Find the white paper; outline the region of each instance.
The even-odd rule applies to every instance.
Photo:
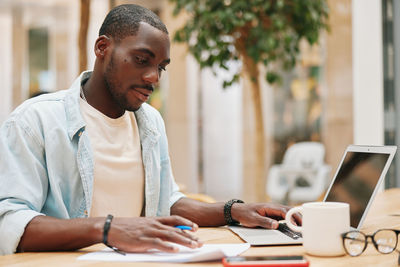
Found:
[[[230,256],[236,256],[244,252],[250,247],[250,243],[241,243],[237,244],[204,244],[201,248],[193,249],[177,245],[180,250],[176,253],[168,253],[159,251],[155,251],[144,253],[127,253],[124,255],[117,253],[108,248],[97,252],[88,253],[78,257],[78,260],[107,261],[139,262],[196,262],[218,260]]]

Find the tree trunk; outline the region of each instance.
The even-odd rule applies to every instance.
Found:
[[[245,79],[244,90],[250,90],[250,96],[253,108],[253,112],[246,113],[246,109],[245,111],[243,127],[244,127],[244,147],[243,151],[244,157],[244,191],[246,198],[252,201],[265,201],[265,168],[266,164],[265,147],[265,134],[263,122],[262,97],[260,91],[259,74],[259,70],[257,65],[251,57],[247,55],[245,43],[246,35],[246,31],[244,31],[241,38],[238,39],[235,46],[242,59],[243,65],[243,69],[242,74]],[[251,127],[254,129],[247,129],[247,127]]]
[[[246,43],[251,25],[249,24],[243,27],[239,30],[240,36],[235,43],[235,47],[242,60],[243,66],[242,76],[245,77],[244,90],[249,89],[251,101],[254,109],[249,114],[245,114],[243,126],[244,126],[244,147],[243,151],[244,157],[244,188],[246,197],[251,201],[265,201],[265,186],[266,176],[265,135],[263,119],[261,88],[259,81],[259,69],[257,63],[247,54]],[[246,129],[246,127],[254,127],[254,129]],[[248,122],[254,119],[254,123]],[[246,81],[248,81],[248,86],[246,86]],[[247,117],[246,115],[251,115]]]
[[[255,168],[252,172],[255,177],[253,177],[254,185],[253,192],[255,192],[254,201],[265,201],[265,183],[266,177],[265,168],[266,164],[265,149],[265,135],[263,117],[261,88],[259,82],[259,70],[256,63],[251,58],[246,55],[242,55],[244,76],[249,80],[249,88],[244,88],[250,91],[252,102],[254,118],[244,118],[244,120],[249,120],[254,119],[252,134],[251,136],[246,136],[243,138],[251,138],[254,136],[253,148],[250,148],[251,153],[255,153],[255,157],[252,157],[254,162],[249,162]],[[245,177],[246,180],[248,177]]]
[[[89,23],[90,13],[90,0],[81,0],[80,3],[81,3],[80,16],[80,26],[78,39],[79,51],[79,71],[80,73],[85,70],[87,69],[87,35]]]

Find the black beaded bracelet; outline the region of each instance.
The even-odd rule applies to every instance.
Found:
[[[113,220],[113,216],[109,214],[106,218],[106,219],[103,230],[103,242],[106,246],[110,246],[108,244],[108,233],[110,229],[112,218]]]
[[[122,255],[125,255],[125,253],[114,247],[108,244],[108,233],[110,229],[111,225],[111,222],[113,218],[113,216],[109,214],[106,218],[106,220],[103,229],[103,243],[108,247],[112,249],[116,252]]]
[[[224,206],[224,217],[227,224],[228,225],[235,225],[240,223],[234,220],[233,219],[231,215],[231,209],[233,204],[238,203],[244,203],[244,201],[237,199],[232,199],[228,201],[227,201]]]

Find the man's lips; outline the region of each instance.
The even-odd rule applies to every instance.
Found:
[[[130,88],[138,93],[139,98],[144,102],[146,102],[147,101],[149,97],[152,93],[154,89],[152,86],[142,86],[144,85],[139,86],[133,85],[135,86],[131,86]]]
[[[146,96],[150,96],[154,90],[154,87],[153,86],[139,85],[134,85],[130,87],[132,89],[139,92],[144,95]]]

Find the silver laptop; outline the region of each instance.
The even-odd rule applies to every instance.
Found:
[[[350,226],[354,229],[360,229],[365,219],[372,202],[388,170],[397,149],[397,146],[367,146],[349,145],[346,150],[338,167],[334,177],[324,197],[324,201],[345,202],[350,204]],[[259,228],[247,228],[239,226],[229,226],[230,229],[245,241],[249,243],[253,246],[262,245],[273,245],[302,244],[301,234],[286,229],[285,224],[280,224],[279,230],[270,230]]]

